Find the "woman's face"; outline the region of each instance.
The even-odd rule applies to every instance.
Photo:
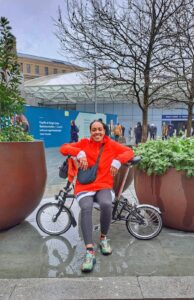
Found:
[[[105,131],[102,123],[97,121],[93,123],[90,131],[91,137],[92,137],[94,141],[99,142],[102,140],[105,134]]]

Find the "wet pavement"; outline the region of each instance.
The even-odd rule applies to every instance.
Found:
[[[98,247],[99,231],[94,231],[94,238],[97,262],[94,271],[89,274],[82,274],[80,268],[85,252],[84,245],[79,226],[70,228],[69,231],[61,236],[49,236],[43,233],[37,226],[35,218],[37,209],[24,222],[10,229],[0,233],[0,243],[1,247],[0,264],[0,278],[14,279],[21,278],[90,278],[100,277],[153,276],[194,276],[194,233],[190,233],[164,228],[158,237],[148,241],[137,240],[129,234],[124,223],[116,223],[111,225],[109,236],[113,250],[112,256],[102,256]],[[63,160],[57,149],[53,148],[46,151],[46,156],[48,172],[48,177],[47,186],[44,197],[40,205],[50,201],[54,201],[54,195],[63,185],[63,181],[58,176],[58,167]],[[75,200],[72,209],[77,220],[79,223],[79,207]],[[133,202],[135,196],[133,187],[125,193]],[[94,225],[98,222],[98,212],[94,212]]]
[[[194,234],[181,232],[164,228],[158,237],[152,240],[146,241],[137,240],[128,234],[125,224],[111,224],[109,237],[113,248],[113,252],[111,256],[102,256],[98,246],[98,241],[99,231],[94,232],[94,238],[96,253],[97,263],[93,272],[89,276],[107,277],[122,276],[194,276]],[[35,213],[33,213],[25,222],[11,229],[0,234],[1,245],[0,266],[0,278],[27,278],[72,277],[88,276],[80,272],[80,266],[85,252],[82,238],[78,228],[71,227],[69,231],[61,236],[49,236],[41,232],[37,227],[35,220]],[[75,203],[74,210],[78,212],[77,206]]]

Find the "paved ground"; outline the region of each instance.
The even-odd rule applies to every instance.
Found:
[[[89,299],[194,299],[194,233],[188,233],[164,228],[158,237],[149,241],[140,241],[129,235],[124,224],[112,224],[109,235],[113,249],[113,254],[107,257],[101,256],[98,246],[98,231],[94,231],[94,237],[97,261],[94,271],[90,274],[83,274],[79,271],[84,254],[84,244],[78,227],[72,228],[65,234],[59,237],[53,237],[43,234],[37,227],[35,220],[36,210],[21,224],[9,230],[0,233],[0,299]],[[47,188],[41,204],[50,201],[54,201],[53,196],[63,185],[63,181],[58,176],[58,167],[63,159],[55,148],[46,150],[48,174]],[[73,208],[77,221],[79,214],[79,206],[75,202]],[[132,187],[126,194],[131,197],[134,192]]]

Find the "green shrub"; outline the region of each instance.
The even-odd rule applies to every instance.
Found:
[[[178,138],[174,137],[167,140],[160,140],[162,139],[148,141],[139,145],[138,147],[134,149],[135,154],[141,156],[141,160],[137,167],[145,172],[149,175],[155,174],[159,175],[164,174],[170,167],[174,168],[178,171],[182,170],[185,171],[187,176],[190,177],[194,176],[194,138]]]
[[[21,141],[25,142],[29,141],[33,141],[34,140],[32,136],[26,133],[21,126],[6,126],[6,127],[1,129],[0,132],[0,142],[8,142]]]

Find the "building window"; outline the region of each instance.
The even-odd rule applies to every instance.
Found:
[[[66,73],[66,70],[62,70],[62,73]]]
[[[37,74],[38,76],[39,72],[39,65],[35,65],[35,74]]]
[[[31,66],[32,65],[28,64],[27,63],[26,68],[27,73],[31,73]]]
[[[54,75],[55,74],[59,73],[58,72],[58,71],[55,67],[53,70]]]
[[[23,73],[23,63],[20,63],[20,69]]]
[[[48,67],[45,67],[45,75],[49,75],[49,71]]]

